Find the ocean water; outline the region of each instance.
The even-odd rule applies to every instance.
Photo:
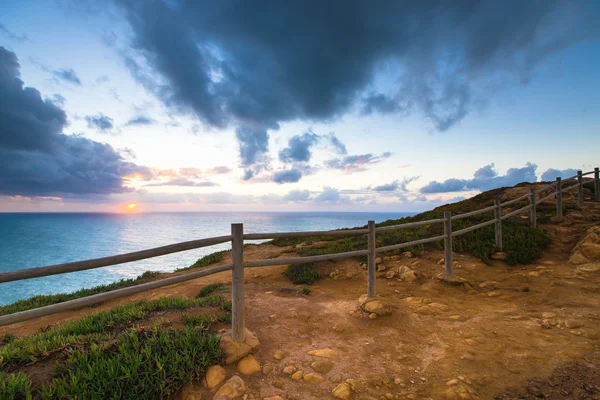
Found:
[[[260,213],[244,212],[220,213],[150,213],[128,214],[78,213],[0,213],[0,272],[58,264],[114,255],[192,240],[230,234],[230,223],[243,222],[245,233],[322,230],[363,226],[371,219],[377,222],[404,217],[413,213]],[[138,276],[145,271],[170,271],[193,264],[198,258],[213,252],[230,248],[229,242],[219,245],[177,253],[135,262],[91,270],[0,284],[0,304],[6,304],[40,294],[68,293],[80,289]]]

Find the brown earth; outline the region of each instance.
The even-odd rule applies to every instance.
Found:
[[[444,255],[433,248],[423,255],[383,261],[386,269],[377,280],[377,295],[394,308],[392,314],[373,319],[357,309],[359,296],[366,292],[366,273],[355,259],[320,263],[319,268],[326,278],[313,285],[310,296],[300,295],[282,273],[285,266],[248,269],[246,273],[246,310],[248,327],[256,333],[262,344],[255,356],[262,366],[271,366],[273,371],[244,377],[248,390],[246,398],[258,399],[279,395],[286,399],[329,399],[338,382],[351,378],[358,381],[352,399],[468,399],[599,398],[600,332],[600,272],[586,272],[568,264],[571,249],[589,227],[600,220],[600,203],[587,202],[582,210],[570,210],[563,223],[543,225],[553,237],[552,244],[534,265],[511,267],[498,260],[488,266],[470,255],[455,254],[455,274],[469,283],[452,286],[435,278],[444,269],[438,262]],[[93,308],[59,314],[0,328],[0,335],[10,332],[19,336],[33,333],[47,326],[138,299],[154,299],[164,296],[194,296],[208,283],[230,281],[231,274],[227,272],[109,302]],[[289,364],[306,373],[312,372],[311,363],[324,359],[307,355],[308,350],[332,348],[337,356],[323,383],[315,384],[292,380],[283,370]],[[254,259],[289,256],[295,249],[262,245],[245,248],[245,259]],[[408,282],[385,278],[385,273],[404,265],[423,274],[420,280]],[[286,356],[280,361],[272,357],[277,349]],[[205,393],[203,398],[212,398],[212,394]],[[228,375],[235,371],[229,366]],[[223,262],[229,263],[229,254]]]

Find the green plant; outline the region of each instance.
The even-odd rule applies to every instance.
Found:
[[[304,263],[302,264],[295,264],[289,265],[283,273],[285,275],[295,284],[305,284],[309,285],[320,279],[321,277],[318,271],[315,270],[313,263]]]
[[[14,334],[7,332],[9,333],[5,333],[0,340],[0,345],[3,345],[9,343],[15,339],[16,339],[16,336]]]
[[[202,288],[196,297],[205,297],[211,294],[216,291],[223,291],[227,290],[227,286],[225,284],[221,283],[212,283]]]
[[[49,295],[41,295],[32,297],[27,299],[19,300],[11,304],[0,306],[0,315],[5,315],[27,310],[42,307],[48,305],[55,304],[96,294],[103,293],[114,290],[133,286],[148,282],[161,273],[153,271],[146,271],[141,275],[133,279],[124,279],[113,283],[80,290],[72,293]]]
[[[176,272],[192,269],[205,267],[212,264],[220,262],[223,260],[225,251],[220,251],[218,252],[212,253],[202,257],[198,260],[191,266],[177,269]]]
[[[32,399],[32,393],[31,389],[32,385],[30,378],[24,373],[20,372],[12,374],[7,374],[0,371],[0,399],[7,400],[28,400]]]
[[[304,287],[298,291],[303,295],[309,295],[311,293],[311,289],[307,287]]]

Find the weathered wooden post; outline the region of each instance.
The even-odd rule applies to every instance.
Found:
[[[503,245],[502,242],[502,234],[501,211],[501,206],[500,199],[495,199],[495,204],[496,208],[494,209],[495,225],[495,239],[496,247],[498,252],[502,252]]]
[[[536,228],[537,226],[537,213],[536,209],[537,203],[536,195],[534,187],[532,187],[534,186],[530,187],[530,193],[529,202],[531,206],[530,211],[530,223],[532,228]]]
[[[376,246],[375,225],[375,221],[368,221],[368,252],[368,290],[367,294],[368,298],[375,297],[375,284],[376,262],[376,251],[375,253]]]
[[[600,168],[596,167],[594,170],[594,185],[595,199],[600,202]]]
[[[243,223],[231,224],[232,244],[232,262],[233,266],[232,273],[232,338],[239,343],[245,341],[245,316],[244,293],[244,281],[243,252],[244,248],[243,243]]]
[[[451,212],[444,212],[444,236],[445,234],[444,241],[445,263],[445,276],[452,276],[452,262],[453,264],[452,255],[452,229]]]
[[[583,205],[583,178],[582,171],[578,169],[577,173],[578,189],[578,206],[580,209]]]
[[[563,213],[562,202],[562,182],[560,177],[556,177],[556,216],[558,217],[562,217]]]

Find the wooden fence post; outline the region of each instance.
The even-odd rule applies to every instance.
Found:
[[[375,221],[368,221],[368,227],[369,231],[368,236],[368,288],[367,297],[370,298],[375,296],[375,284],[376,262],[376,251],[375,253],[376,246],[375,225]]]
[[[578,206],[580,209],[583,205],[583,178],[582,171],[578,169],[577,173],[578,189]]]
[[[502,252],[503,245],[502,242],[502,234],[501,211],[501,206],[500,199],[495,199],[495,205],[496,207],[494,211],[495,223],[495,239],[496,247],[498,252]]]
[[[532,185],[530,188],[530,193],[529,202],[531,206],[530,211],[530,223],[532,228],[536,228],[537,226],[537,210],[536,212],[537,201],[536,196],[535,189]]]
[[[232,338],[238,342],[244,342],[245,338],[245,316],[244,293],[244,280],[243,253],[244,249],[243,242],[243,224],[240,223],[231,225],[232,243],[232,262],[233,266],[232,273]]]
[[[556,216],[558,217],[562,217],[563,213],[562,202],[562,185],[561,178],[557,176],[556,181]]]
[[[452,262],[453,264],[452,255],[452,229],[451,212],[444,212],[444,234],[445,236],[444,241],[445,263],[445,276],[452,276]]]
[[[594,185],[595,199],[600,202],[600,168],[596,167],[594,170]]]

